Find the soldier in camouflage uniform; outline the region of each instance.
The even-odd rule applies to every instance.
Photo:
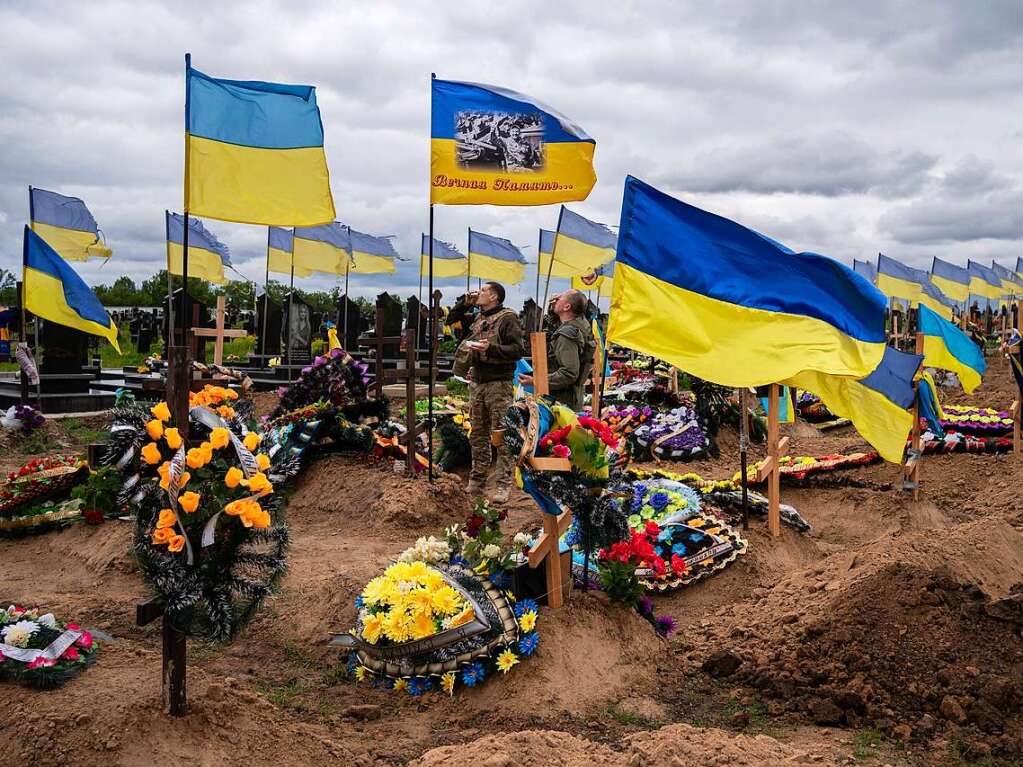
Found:
[[[590,325],[585,316],[587,299],[580,291],[571,289],[555,297],[553,309],[561,323],[551,335],[548,347],[548,385],[550,397],[577,412],[583,408],[585,383],[591,373],[596,345]],[[529,386],[533,384],[533,376],[520,374],[520,383]]]
[[[468,352],[470,403],[472,465],[468,491],[474,497],[481,492],[491,464],[491,434],[500,428],[500,423],[513,399],[513,376],[517,361],[524,356],[524,329],[516,313],[502,305],[505,295],[504,287],[494,282],[487,282],[482,286],[475,303],[480,310],[467,337],[462,343],[460,352]],[[503,446],[497,446],[496,478],[497,490],[492,500],[499,502],[507,501],[512,477],[512,462]]]

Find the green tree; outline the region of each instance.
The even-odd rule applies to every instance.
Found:
[[[252,310],[254,303],[253,283],[246,281],[231,281],[217,291],[225,296],[228,311],[236,313],[243,310]]]
[[[14,272],[6,269],[0,268],[0,305],[11,307],[17,306],[17,279]]]

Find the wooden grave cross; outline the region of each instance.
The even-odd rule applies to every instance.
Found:
[[[542,512],[543,533],[526,554],[529,567],[534,568],[545,562],[548,607],[557,608],[563,606],[565,596],[559,540],[572,523],[572,510],[566,510],[557,516]],[[532,332],[530,337],[533,371],[533,383],[535,396],[540,397],[549,394],[548,378],[546,332]],[[526,460],[535,471],[571,471],[571,462],[566,458],[529,456]],[[493,432],[492,441],[499,449],[503,449],[503,432]],[[567,586],[571,589],[571,579]]]
[[[237,338],[246,336],[247,332],[242,329],[229,329],[225,327],[225,312],[226,298],[221,295],[216,298],[216,323],[214,328],[207,328],[195,327],[191,328],[192,335],[196,337],[210,337],[215,339],[214,354],[214,364],[220,367],[223,363],[224,338]]]
[[[780,388],[779,384],[770,384],[768,390],[768,456],[758,467],[756,478],[757,483],[767,481],[769,506],[768,507],[768,523],[770,532],[773,537],[780,537],[780,458],[788,452],[789,436],[779,438],[780,426],[779,410],[780,406],[779,398]]]

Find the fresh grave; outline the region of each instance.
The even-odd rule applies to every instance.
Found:
[[[5,609],[0,609],[0,680],[11,681],[42,689],[49,689],[60,686],[94,662],[98,647],[91,633],[77,624],[59,622],[51,612],[43,613],[38,607],[28,608],[12,605]]]

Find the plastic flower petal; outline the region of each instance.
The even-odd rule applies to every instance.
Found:
[[[161,462],[162,457],[159,449],[155,442],[148,442],[143,448],[141,452],[142,459],[149,465],[155,465]]]
[[[248,432],[244,438],[243,443],[248,450],[254,451],[261,441],[260,436],[254,432]]]
[[[256,455],[256,460],[258,468],[262,471],[266,470],[270,467],[271,463],[269,455],[262,453]]]
[[[206,463],[205,456],[206,454],[199,448],[190,448],[186,454],[186,462],[189,468],[196,469],[202,468]]]
[[[450,671],[441,676],[441,689],[450,696],[453,696],[454,686],[455,688],[456,677],[455,672]]]
[[[515,665],[519,663],[519,658],[511,649],[505,649],[498,657],[496,662],[497,668],[505,674]]]
[[[535,627],[537,616],[536,612],[529,611],[523,614],[519,619],[519,625],[522,630],[526,632],[531,632]]]
[[[189,491],[179,496],[178,503],[185,512],[192,513],[198,508],[201,496],[200,494],[192,491]]]
[[[156,527],[158,528],[168,528],[173,526],[177,521],[177,516],[170,508],[165,508],[160,511]]]
[[[146,423],[146,430],[150,438],[154,440],[159,440],[163,435],[164,432],[163,421],[154,418]]]
[[[230,467],[225,475],[224,480],[225,485],[229,488],[236,488],[244,478],[243,472],[238,467]]]
[[[166,422],[170,420],[171,414],[168,406],[166,402],[161,402],[156,405],[151,407],[150,411],[153,416],[161,421]]]
[[[168,543],[168,550],[175,553],[180,551],[184,548],[185,542],[185,537],[182,535],[174,535]]]
[[[160,545],[168,543],[175,534],[168,526],[164,528],[157,528],[152,535],[151,539],[153,544]]]
[[[227,446],[230,442],[229,432],[226,428],[220,427],[212,429],[209,441],[214,449],[221,449]]]
[[[182,446],[182,440],[178,428],[174,427],[164,429],[163,437],[170,449],[176,450]]]

